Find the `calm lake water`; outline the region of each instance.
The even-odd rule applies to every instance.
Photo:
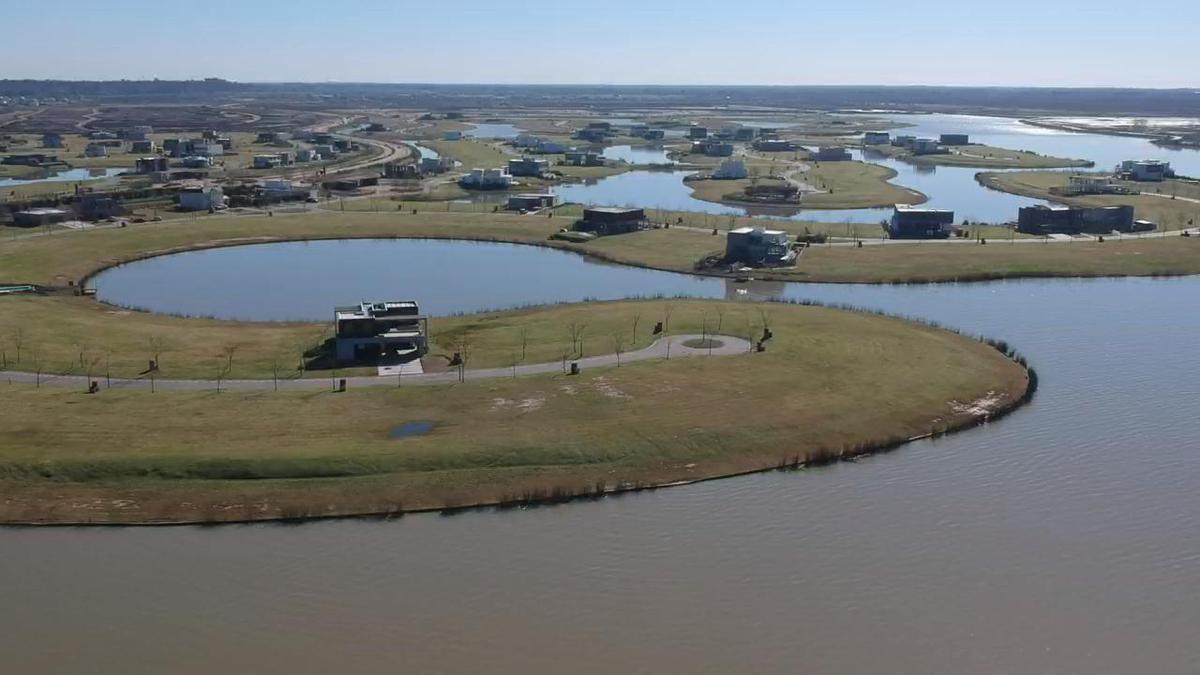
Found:
[[[632,164],[648,165],[653,164],[673,164],[676,162],[669,158],[665,149],[660,146],[648,145],[642,146],[617,145],[605,147],[601,155],[607,159],[622,161]]]
[[[0,188],[13,187],[30,184],[41,183],[83,181],[116,176],[131,169],[125,168],[76,168],[58,172],[44,178],[28,179],[0,178]]]
[[[476,123],[474,128],[464,132],[464,136],[487,139],[510,139],[515,138],[523,132],[523,130],[511,124],[503,123]]]
[[[0,649],[11,672],[80,672],[119,662],[121,672],[478,672],[516,673],[568,668],[572,672],[1193,673],[1200,669],[1200,442],[1196,403],[1200,390],[1200,278],[1027,281],[928,286],[744,284],[588,263],[563,252],[505,245],[432,242],[356,242],[244,247],[144,261],[111,272],[97,280],[103,296],[113,298],[123,274],[165,284],[155,297],[176,309],[199,299],[231,316],[252,309],[270,315],[281,297],[302,297],[287,313],[327,317],[330,303],[377,297],[415,297],[442,312],[525,302],[637,293],[750,294],[851,303],[919,317],[1011,341],[1038,367],[1042,386],[1032,404],[995,424],[855,463],[795,473],[768,473],[585,503],[520,511],[411,516],[391,522],[340,521],[304,525],[119,529],[20,529],[1,531]],[[462,263],[448,289],[419,261],[433,256]],[[251,261],[272,271],[227,282]],[[334,297],[305,300],[345,274]],[[389,265],[363,256],[373,246],[392,254]]]
[[[1124,159],[1151,158],[1168,160],[1183,175],[1200,175],[1200,151],[1161,148],[1144,139],[1052,130],[1024,124],[1015,119],[958,115],[927,114],[923,115],[889,115],[897,122],[914,125],[894,132],[936,137],[941,133],[968,133],[974,142],[1006,148],[1028,150],[1042,154],[1090,160],[1096,163],[1096,170],[1108,170]],[[982,169],[950,167],[920,167],[873,153],[853,150],[852,158],[886,166],[897,172],[891,183],[917,190],[928,196],[927,208],[954,209],[957,221],[1000,223],[1015,221],[1019,207],[1047,203],[1041,200],[990,190],[979,185],[973,176]],[[746,209],[707,202],[692,198],[682,179],[689,172],[677,172],[672,179],[661,173],[632,172],[606,178],[589,185],[564,186],[557,191],[567,200],[588,204],[672,209],[721,215],[746,215]],[[875,223],[890,217],[891,208],[878,209],[804,209],[791,219],[824,222]],[[767,122],[760,120],[756,124],[767,126]]]

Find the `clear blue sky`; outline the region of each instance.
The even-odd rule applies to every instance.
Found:
[[[0,0],[4,29],[0,42],[0,77],[82,79],[221,77],[243,81],[734,84],[910,84],[1187,87],[1200,85],[1200,3],[1196,0],[1143,2],[1100,0],[923,0],[904,2],[893,0],[743,0],[732,2],[665,0],[595,0],[591,1],[361,0],[313,2],[302,0]]]

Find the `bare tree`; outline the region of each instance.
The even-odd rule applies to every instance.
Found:
[[[526,359],[527,351],[528,331],[526,326],[522,326],[520,333],[520,338],[521,348],[520,359],[523,363]]]
[[[460,334],[458,343],[459,363],[459,382],[465,382],[465,371],[471,355],[471,340],[469,331],[465,331]]]
[[[40,388],[40,378],[42,370],[42,361],[40,351],[35,348],[28,350],[29,356],[34,368],[35,374],[35,381],[36,387]]]
[[[217,374],[216,383],[216,389],[218,393],[221,391],[221,382],[231,373],[233,360],[239,346],[235,344],[228,344],[222,350],[222,354],[223,360]]]
[[[670,328],[670,323],[671,317],[674,312],[674,306],[670,304],[665,305],[663,312],[664,314],[664,332],[669,334]]]
[[[621,355],[625,345],[624,339],[618,332],[614,332],[611,337],[614,350],[616,357],[616,364],[618,368],[621,366]]]
[[[632,319],[632,329],[631,344],[636,345],[638,337],[638,327],[640,320],[640,312],[635,312]]]
[[[10,337],[15,349],[16,362],[20,364],[22,356],[22,352],[25,342],[25,335],[23,327],[17,326],[10,331]]]
[[[272,356],[271,367],[273,378],[273,390],[278,392],[278,386],[279,372],[281,367],[280,358],[277,356]]]
[[[583,355],[583,338],[586,328],[586,324],[581,324],[574,320],[569,323],[568,327],[571,340],[571,350],[581,358]]]
[[[161,369],[161,355],[167,348],[167,341],[165,337],[161,335],[153,335],[148,338],[148,345],[153,361],[153,367],[148,370],[155,371]]]

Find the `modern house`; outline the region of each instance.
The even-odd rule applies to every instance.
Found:
[[[633,137],[644,137],[650,130],[649,126],[644,124],[634,124],[629,127],[629,135]]]
[[[573,136],[574,138],[587,141],[591,143],[602,143],[608,138],[609,132],[605,130],[589,126],[588,128],[581,129],[575,132]]]
[[[503,168],[487,169],[473,168],[469,174],[465,175],[459,179],[459,185],[466,189],[486,190],[493,189],[506,189],[512,185],[512,176]]]
[[[181,165],[186,168],[210,168],[212,165],[212,158],[205,156],[185,156],[180,162]]]
[[[970,143],[968,134],[951,133],[949,134],[941,134],[939,140],[940,144],[950,146],[969,145]]]
[[[724,180],[741,179],[746,178],[748,174],[744,161],[739,159],[725,159],[721,163],[713,173],[711,178]]]
[[[893,239],[942,239],[949,238],[953,232],[954,212],[950,210],[920,208],[904,205],[896,205],[895,209],[887,228],[889,236]]]
[[[55,164],[59,163],[57,155],[49,155],[37,153],[31,154],[11,155],[0,158],[0,164],[7,165],[15,165],[37,167],[50,164]]]
[[[1112,178],[1107,176],[1088,174],[1077,174],[1068,177],[1068,184],[1063,191],[1064,194],[1071,195],[1102,194],[1116,194],[1124,191],[1122,187],[1113,182]]]
[[[81,217],[86,220],[95,221],[125,215],[126,212],[118,200],[106,194],[100,193],[86,192],[80,194],[80,199],[78,205],[78,210]]]
[[[819,149],[811,154],[811,159],[818,161],[849,161],[851,157],[850,153],[845,148],[834,146],[821,146]]]
[[[725,262],[757,266],[776,266],[790,264],[796,259],[796,253],[790,247],[788,234],[781,230],[770,230],[762,228],[743,227],[729,231],[726,241]]]
[[[863,136],[863,145],[888,145],[891,141],[890,135],[888,132],[878,131],[866,131]]]
[[[84,153],[85,156],[91,158],[107,157],[108,153],[108,147],[100,143],[89,143],[86,147]]]
[[[1176,176],[1171,168],[1169,162],[1154,160],[1125,160],[1118,166],[1116,171],[1119,177],[1129,180],[1140,181],[1158,182]]]
[[[525,157],[519,158],[509,159],[507,165],[508,173],[513,176],[524,177],[539,177],[550,170],[550,164],[548,160]]]
[[[54,208],[34,208],[12,213],[14,225],[21,227],[33,227],[47,225],[66,221],[69,217],[69,213],[65,210]]]
[[[1018,223],[1018,230],[1024,233],[1039,235],[1056,234],[1108,234],[1112,232],[1128,232],[1135,231],[1134,220],[1134,207],[1130,205],[1121,205],[1098,207],[1077,207],[1037,205],[1019,208]]]
[[[389,302],[362,302],[357,305],[336,307],[334,312],[335,334],[335,358],[339,363],[388,361],[393,360],[410,360],[422,357],[428,351],[428,318],[421,315],[417,303],[413,301],[393,301]]]
[[[906,148],[911,148],[917,139],[916,136],[910,135],[898,135],[892,139],[891,144],[892,146]]]
[[[649,224],[645,215],[644,209],[638,208],[604,207],[593,207],[584,209],[582,218],[574,224],[574,229],[580,231],[593,232],[599,235],[621,234],[646,229]]]
[[[153,127],[146,125],[136,125],[138,126],[131,127],[122,131],[122,135],[126,140],[137,141],[147,140],[150,134],[153,133]]]
[[[691,146],[690,152],[694,154],[703,154],[707,156],[722,157],[732,156],[735,147],[730,143],[720,141],[712,139],[707,139],[693,142]]]
[[[556,206],[558,202],[558,197],[550,193],[526,193],[509,196],[506,205],[506,210],[519,211],[533,211]]]
[[[603,156],[598,153],[587,151],[573,150],[569,150],[564,153],[564,160],[566,164],[573,166],[581,166],[585,167],[594,166],[604,166]]]
[[[708,130],[706,127],[695,125],[691,125],[688,130],[687,135],[688,139],[699,140],[707,138],[708,134]]]
[[[60,149],[64,147],[64,139],[62,135],[57,133],[44,133],[42,139],[42,146],[46,148],[55,148]]]
[[[422,157],[419,164],[419,169],[421,173],[431,175],[444,173],[450,170],[454,167],[454,160],[443,157]]]
[[[646,140],[661,140],[665,138],[665,131],[661,129],[648,129],[645,133],[641,134],[641,137]]]
[[[130,152],[134,154],[142,154],[144,155],[156,152],[156,146],[152,140],[139,140],[131,142]]]
[[[148,174],[169,171],[168,158],[159,156],[148,156],[139,158],[135,160],[135,173],[140,174]]]
[[[748,142],[753,140],[756,135],[756,129],[753,127],[737,127],[733,133],[733,139],[737,141]]]
[[[187,211],[210,211],[224,209],[226,205],[226,200],[222,188],[215,186],[190,186],[181,190],[178,195],[179,209]]]
[[[272,169],[277,168],[281,165],[280,158],[275,154],[261,154],[253,156],[253,168],[258,169]]]
[[[919,155],[938,154],[944,152],[938,140],[930,138],[916,138],[910,146],[913,153]]]

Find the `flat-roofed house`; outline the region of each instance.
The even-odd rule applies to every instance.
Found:
[[[896,205],[894,212],[887,228],[889,236],[894,239],[942,239],[949,238],[953,231],[954,211],[946,210],[914,207],[906,205]]]
[[[419,305],[413,301],[388,301],[384,302],[362,302],[356,305],[336,307],[334,312],[335,334],[335,356],[338,363],[387,361],[394,360],[410,360],[422,357],[428,351],[428,318],[420,314]]]
[[[593,232],[599,235],[606,235],[627,233],[648,228],[649,224],[643,208],[603,207],[591,207],[584,209],[582,218],[574,224],[574,229],[580,231]]]
[[[789,264],[795,260],[796,252],[791,249],[787,232],[782,230],[772,230],[759,227],[742,227],[730,231],[727,236],[726,245],[725,262],[757,266],[776,266]]]

